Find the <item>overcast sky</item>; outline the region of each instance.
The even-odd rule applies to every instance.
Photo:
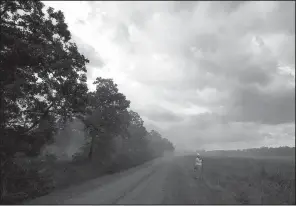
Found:
[[[295,146],[295,2],[267,2],[263,1],[243,2],[178,2],[174,1],[158,2],[72,2],[46,1],[44,4],[63,11],[73,38],[80,50],[91,62],[87,65],[89,88],[94,89],[92,83],[97,76],[112,78],[119,86],[120,92],[124,93],[131,102],[131,108],[142,116],[148,129],[157,129],[180,149],[236,149],[265,146]]]

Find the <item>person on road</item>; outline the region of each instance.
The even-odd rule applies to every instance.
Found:
[[[196,156],[194,169],[195,173],[195,178],[202,178],[202,173],[203,169],[202,165],[202,161],[201,157],[199,153],[197,153],[197,156]]]

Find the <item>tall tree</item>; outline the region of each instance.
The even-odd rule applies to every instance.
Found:
[[[120,135],[127,136],[127,128],[129,123],[128,119],[128,115],[127,108],[129,107],[130,103],[123,94],[119,92],[117,86],[112,79],[106,79],[99,77],[93,82],[96,86],[96,91],[88,93],[88,109],[92,112],[84,121],[89,127],[91,131],[91,138],[92,138],[90,146],[89,158],[92,158],[93,151],[95,146],[99,147],[98,149],[101,154],[101,157],[106,155],[107,150],[111,149],[109,145],[111,138]]]
[[[1,29],[0,33],[1,37],[0,50],[1,55],[0,66],[0,96],[1,100],[0,123],[0,129],[3,139],[18,137],[9,133],[18,131],[20,135],[27,135],[33,132],[43,120],[49,119],[47,116],[69,118],[74,113],[78,111],[83,111],[87,91],[86,78],[86,69],[85,65],[88,61],[85,57],[78,52],[77,47],[71,40],[71,35],[64,20],[64,14],[60,11],[55,12],[52,8],[48,8],[44,14],[43,10],[44,6],[40,1],[10,1],[6,0],[1,2]],[[18,148],[16,144],[14,148],[8,148],[17,152]],[[27,138],[23,137],[17,141],[25,140]],[[2,147],[5,147],[5,139]]]
[[[147,135],[147,131],[145,127],[144,126],[144,122],[138,113],[137,113],[132,110],[130,110],[129,113],[130,121],[129,126],[129,130],[128,130],[131,137],[135,137],[142,138],[146,136]]]
[[[1,11],[0,48],[0,131],[1,191],[2,194],[6,178],[14,168],[12,160],[16,153],[20,152],[30,155],[37,155],[44,144],[51,142],[54,130],[54,125],[57,119],[61,119],[65,120],[71,117],[75,113],[80,112],[84,112],[87,91],[86,78],[86,69],[85,65],[88,61],[84,56],[79,53],[76,45],[71,40],[71,35],[68,29],[63,13],[49,8],[45,12],[43,3],[39,1],[17,1],[3,0],[0,6]]]
[[[162,137],[160,133],[155,130],[151,130],[148,134],[149,143],[152,153],[153,156],[156,157],[163,155],[164,152],[167,151],[173,151],[174,149],[174,147],[172,143],[168,140]]]
[[[144,126],[144,122],[138,113],[134,112],[135,111],[129,111],[130,121],[129,128],[128,126],[129,138],[124,142],[125,144],[125,150],[128,154],[130,159],[136,159],[135,161],[137,162],[142,161],[149,158],[148,143],[148,139],[146,139],[147,131],[145,127]]]

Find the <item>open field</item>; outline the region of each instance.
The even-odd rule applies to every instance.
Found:
[[[202,204],[283,204],[295,204],[295,159],[289,158],[254,158],[217,157],[204,157],[204,180],[200,181],[198,195],[201,196],[211,196],[210,199],[206,198],[206,202]],[[191,161],[193,162],[194,157],[190,157]]]

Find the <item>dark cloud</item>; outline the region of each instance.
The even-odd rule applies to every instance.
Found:
[[[241,83],[242,84],[247,84],[245,85],[252,84],[257,84],[265,86],[269,84],[271,82],[272,78],[272,73],[268,72],[268,71],[272,70],[269,68],[264,70],[264,69],[257,66],[251,66],[243,70],[238,69],[237,75],[238,79]]]
[[[195,9],[199,2],[197,1],[172,1],[172,11],[175,12],[180,12],[184,11],[191,12]]]
[[[266,17],[270,19],[266,22],[266,26],[262,29],[266,29],[266,32],[270,32],[272,27],[273,31],[271,32],[274,32],[274,30],[281,32],[286,32],[290,34],[294,34],[295,36],[295,1],[280,1],[282,2],[278,2],[278,6],[275,8],[273,14],[271,11],[270,14]]]
[[[150,105],[148,106],[149,110],[145,109],[146,110],[138,110],[140,114],[155,122],[178,122],[182,121],[183,118],[175,114],[175,113],[160,106],[154,105]]]
[[[263,91],[255,87],[243,87],[235,90],[232,96],[234,103],[230,109],[229,107],[229,116],[232,121],[249,121],[262,123],[269,124],[278,124],[295,122],[295,88],[285,89],[280,90],[272,92]]]
[[[245,3],[247,3],[247,1],[219,1],[215,2],[212,2],[212,11],[213,13],[220,12],[225,12],[229,14],[230,13],[237,11],[240,7],[244,6]]]

